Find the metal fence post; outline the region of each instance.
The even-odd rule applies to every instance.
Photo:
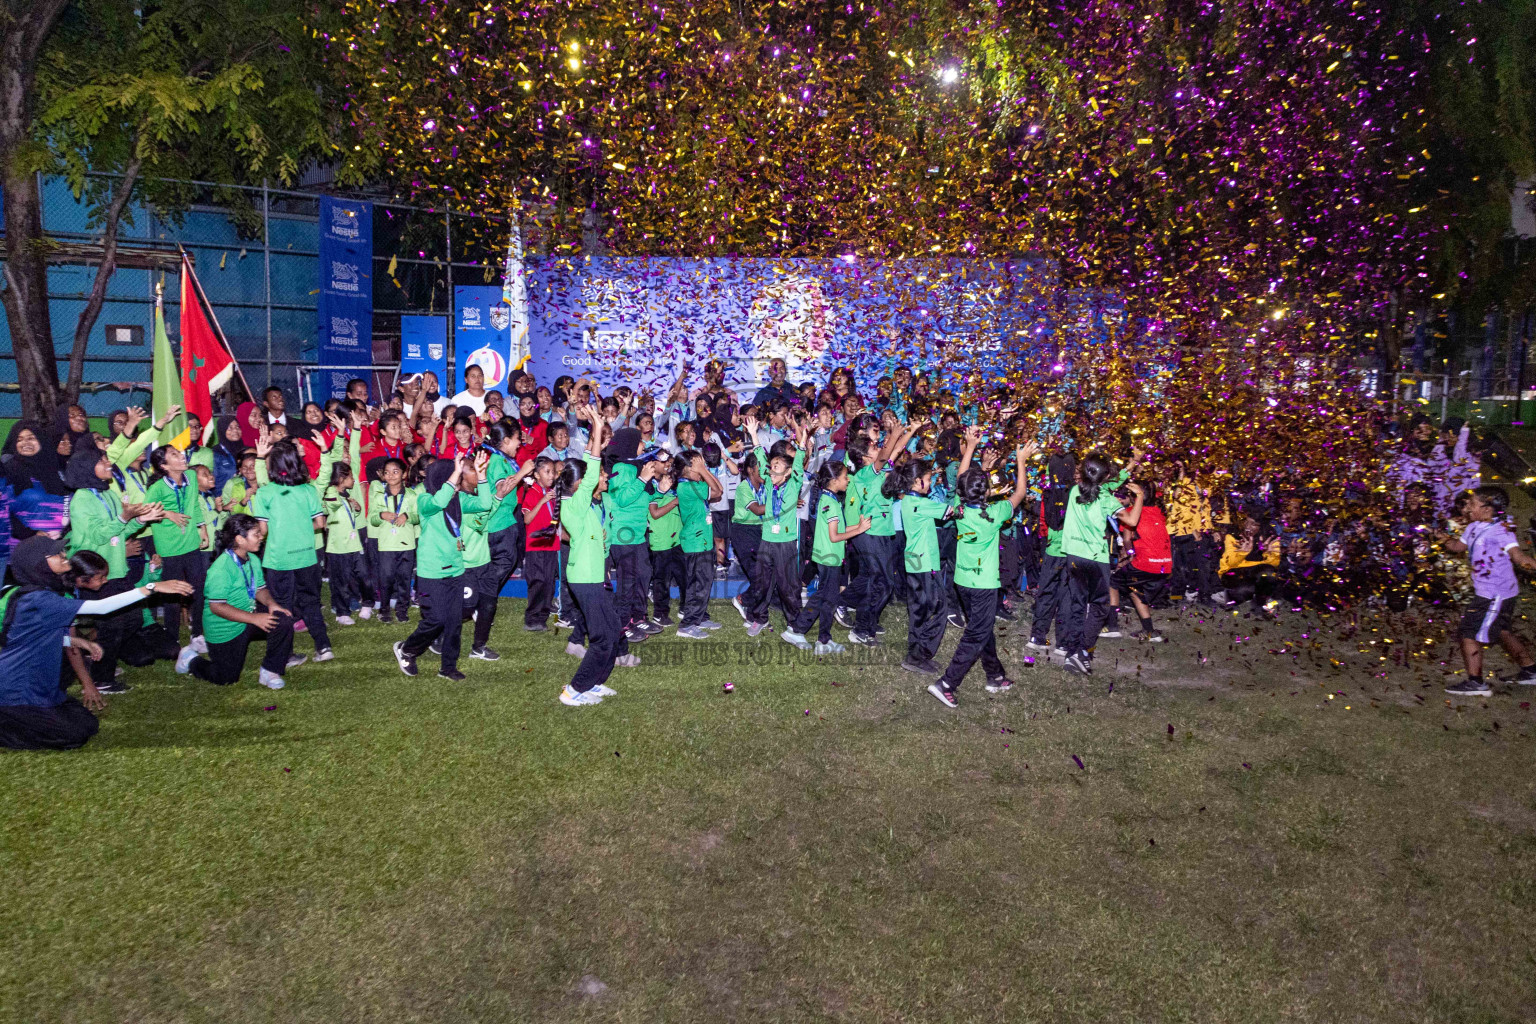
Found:
[[[1440,420],[1443,424],[1448,417],[1448,405],[1450,378],[1448,373],[1442,374],[1442,386]]]
[[[270,196],[268,181],[264,177],[262,186],[263,198],[264,270],[264,289],[267,386],[272,385],[273,373],[272,295],[271,280]],[[250,395],[251,401],[259,401],[256,395]]]

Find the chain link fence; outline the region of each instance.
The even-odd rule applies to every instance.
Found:
[[[299,368],[317,363],[319,192],[240,187],[201,182],[154,179],[146,191],[175,197],[173,212],[139,200],[131,205],[121,227],[120,252],[137,266],[118,266],[85,352],[85,404],[92,415],[144,398],[151,378],[155,284],[163,280],[167,328],[176,341],[179,321],[179,275],[173,270],[143,269],[146,262],[168,263],[181,245],[192,255],[199,278],[250,385],[259,392],[271,383],[298,397]],[[377,368],[398,363],[402,314],[450,314],[454,284],[482,284],[500,270],[491,240],[505,234],[493,220],[476,214],[438,211],[369,198],[374,202],[373,362]],[[89,196],[78,200],[62,178],[40,176],[44,231],[65,254],[48,270],[51,317],[60,366],[67,360],[76,324],[94,282],[97,265],[75,255],[101,243]],[[19,416],[21,404],[8,328],[0,317],[0,388],[0,419]],[[377,387],[389,386],[389,371],[375,371]],[[112,175],[94,179],[110,184]]]

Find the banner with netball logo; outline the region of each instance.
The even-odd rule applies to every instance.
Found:
[[[469,366],[477,366],[483,371],[485,388],[506,393],[508,373],[512,367],[511,350],[511,308],[503,298],[503,289],[499,286],[455,286],[454,343],[456,390],[464,387],[463,374]]]

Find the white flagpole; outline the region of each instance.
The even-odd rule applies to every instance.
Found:
[[[509,307],[510,359],[512,369],[521,369],[531,357],[529,341],[529,319],[526,281],[524,276],[523,249],[519,223],[520,203],[514,202],[508,248],[504,269],[503,300]]]

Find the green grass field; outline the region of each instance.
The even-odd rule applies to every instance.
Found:
[[[387,647],[408,628],[367,623],[336,632],[337,661],[293,670],[286,691],[210,687],[161,667],[131,673],[132,693],[113,698],[99,737],[79,753],[0,756],[1,1019],[21,1021],[1528,1021],[1536,1017],[1536,793],[1531,690],[1451,707],[1440,690],[1452,651],[1433,622],[1358,623],[1165,615],[1168,646],[1106,640],[1092,679],[1022,662],[1022,634],[1006,633],[1003,653],[1023,692],[989,698],[976,671],[949,712],[899,669],[900,607],[891,611],[888,663],[814,664],[769,634],[750,641],[729,606],[717,601],[718,644],[655,638],[637,649],[648,664],[615,674],[619,696],[594,709],[566,709],[554,697],[574,666],[559,638],[522,633],[519,602],[503,601],[499,664],[466,661],[467,684],[400,675]]]

